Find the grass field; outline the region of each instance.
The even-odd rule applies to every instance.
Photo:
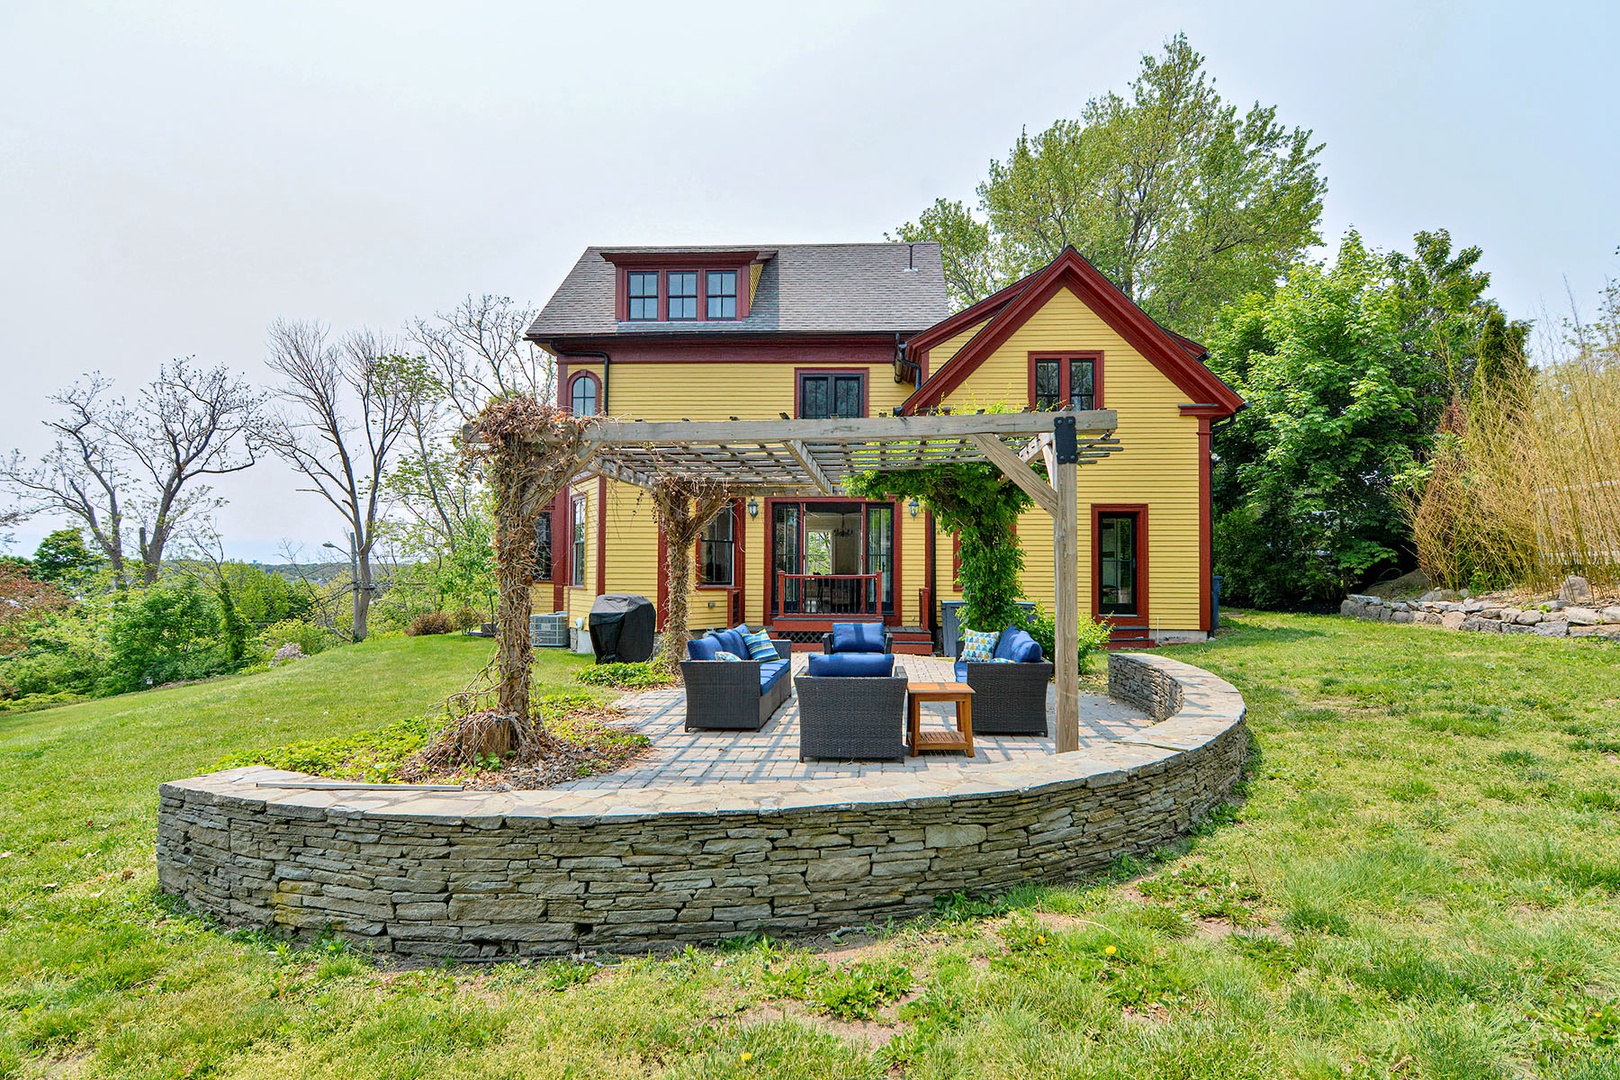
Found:
[[[336,945],[303,949],[212,928],[156,895],[152,853],[157,782],[205,770],[227,755],[377,726],[428,706],[484,663],[488,643],[426,638],[381,641],[327,653],[271,673],[0,718],[0,1076],[458,1077],[1387,1078],[1446,1080],[1523,1076],[1620,1079],[1620,647],[1257,613],[1233,621],[1217,642],[1170,654],[1222,673],[1247,694],[1256,751],[1245,795],[1183,847],[1094,882],[946,903],[935,920],[882,930],[820,955],[759,941],[603,966],[567,963],[390,971]],[[575,660],[548,654],[542,681],[566,683]]]

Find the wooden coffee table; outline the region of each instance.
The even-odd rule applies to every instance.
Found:
[[[974,691],[968,684],[957,682],[909,682],[908,687],[908,725],[911,756],[916,756],[925,751],[962,751],[970,758],[973,754],[972,715],[972,702]],[[921,705],[926,702],[947,702],[956,704],[956,731],[921,731]]]

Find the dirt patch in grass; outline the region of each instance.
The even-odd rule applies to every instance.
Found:
[[[880,1049],[906,1030],[906,1025],[897,1019],[900,1008],[920,996],[920,991],[914,991],[879,1011],[878,1018],[870,1020],[838,1020],[798,1001],[776,1001],[754,1005],[736,1015],[735,1022],[744,1027],[764,1023],[792,1020],[821,1031],[865,1046],[870,1050]]]

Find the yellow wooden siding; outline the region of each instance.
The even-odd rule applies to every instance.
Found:
[[[960,333],[935,346],[929,350],[929,371],[931,376],[939,371],[989,321],[988,316]]]
[[[1188,397],[1067,289],[1062,289],[944,399],[957,408],[982,407],[990,403],[1028,404],[1028,352],[1047,350],[1102,350],[1103,408],[1117,410],[1121,449],[1102,461],[1082,466],[1079,472],[1081,601],[1088,609],[1091,595],[1091,505],[1096,504],[1148,504],[1149,623],[1166,630],[1199,627],[1199,509],[1200,505],[1197,419],[1181,415],[1178,408]],[[1051,523],[1044,513],[1036,511],[1020,520],[1020,538],[1025,550],[1025,592],[1052,608]]]
[[[611,415],[623,419],[664,420],[670,419],[723,420],[733,416],[743,419],[774,419],[784,412],[794,416],[796,407],[795,365],[790,363],[697,362],[691,363],[622,364],[612,367],[608,396]],[[830,364],[816,365],[817,370],[844,370],[867,373],[869,413],[886,413],[904,401],[915,388],[909,383],[895,384],[892,364]],[[590,370],[601,376],[600,365],[582,365],[574,370]]]

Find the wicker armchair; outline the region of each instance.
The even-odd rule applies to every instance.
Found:
[[[762,686],[762,669],[767,665],[755,660],[727,661],[687,659],[680,664],[686,697],[685,730],[759,730],[788,699],[793,691],[793,678],[786,668],[767,686]],[[781,663],[787,663],[790,657],[791,641],[772,639]]]
[[[835,652],[832,642],[833,636],[831,632],[822,634],[821,640],[822,652],[826,655],[831,655]],[[893,653],[892,645],[893,639],[891,631],[883,630],[883,653]]]
[[[957,678],[973,688],[972,724],[975,734],[1047,735],[1048,731],[1047,690],[1054,673],[1054,665],[1049,661],[1011,663],[971,662],[958,660],[955,665]],[[957,656],[962,656],[962,640],[956,642]]]
[[[890,677],[797,676],[796,680],[800,712],[800,759],[823,759],[845,761],[902,760],[906,753],[904,739],[907,675],[902,667],[895,666]]]

